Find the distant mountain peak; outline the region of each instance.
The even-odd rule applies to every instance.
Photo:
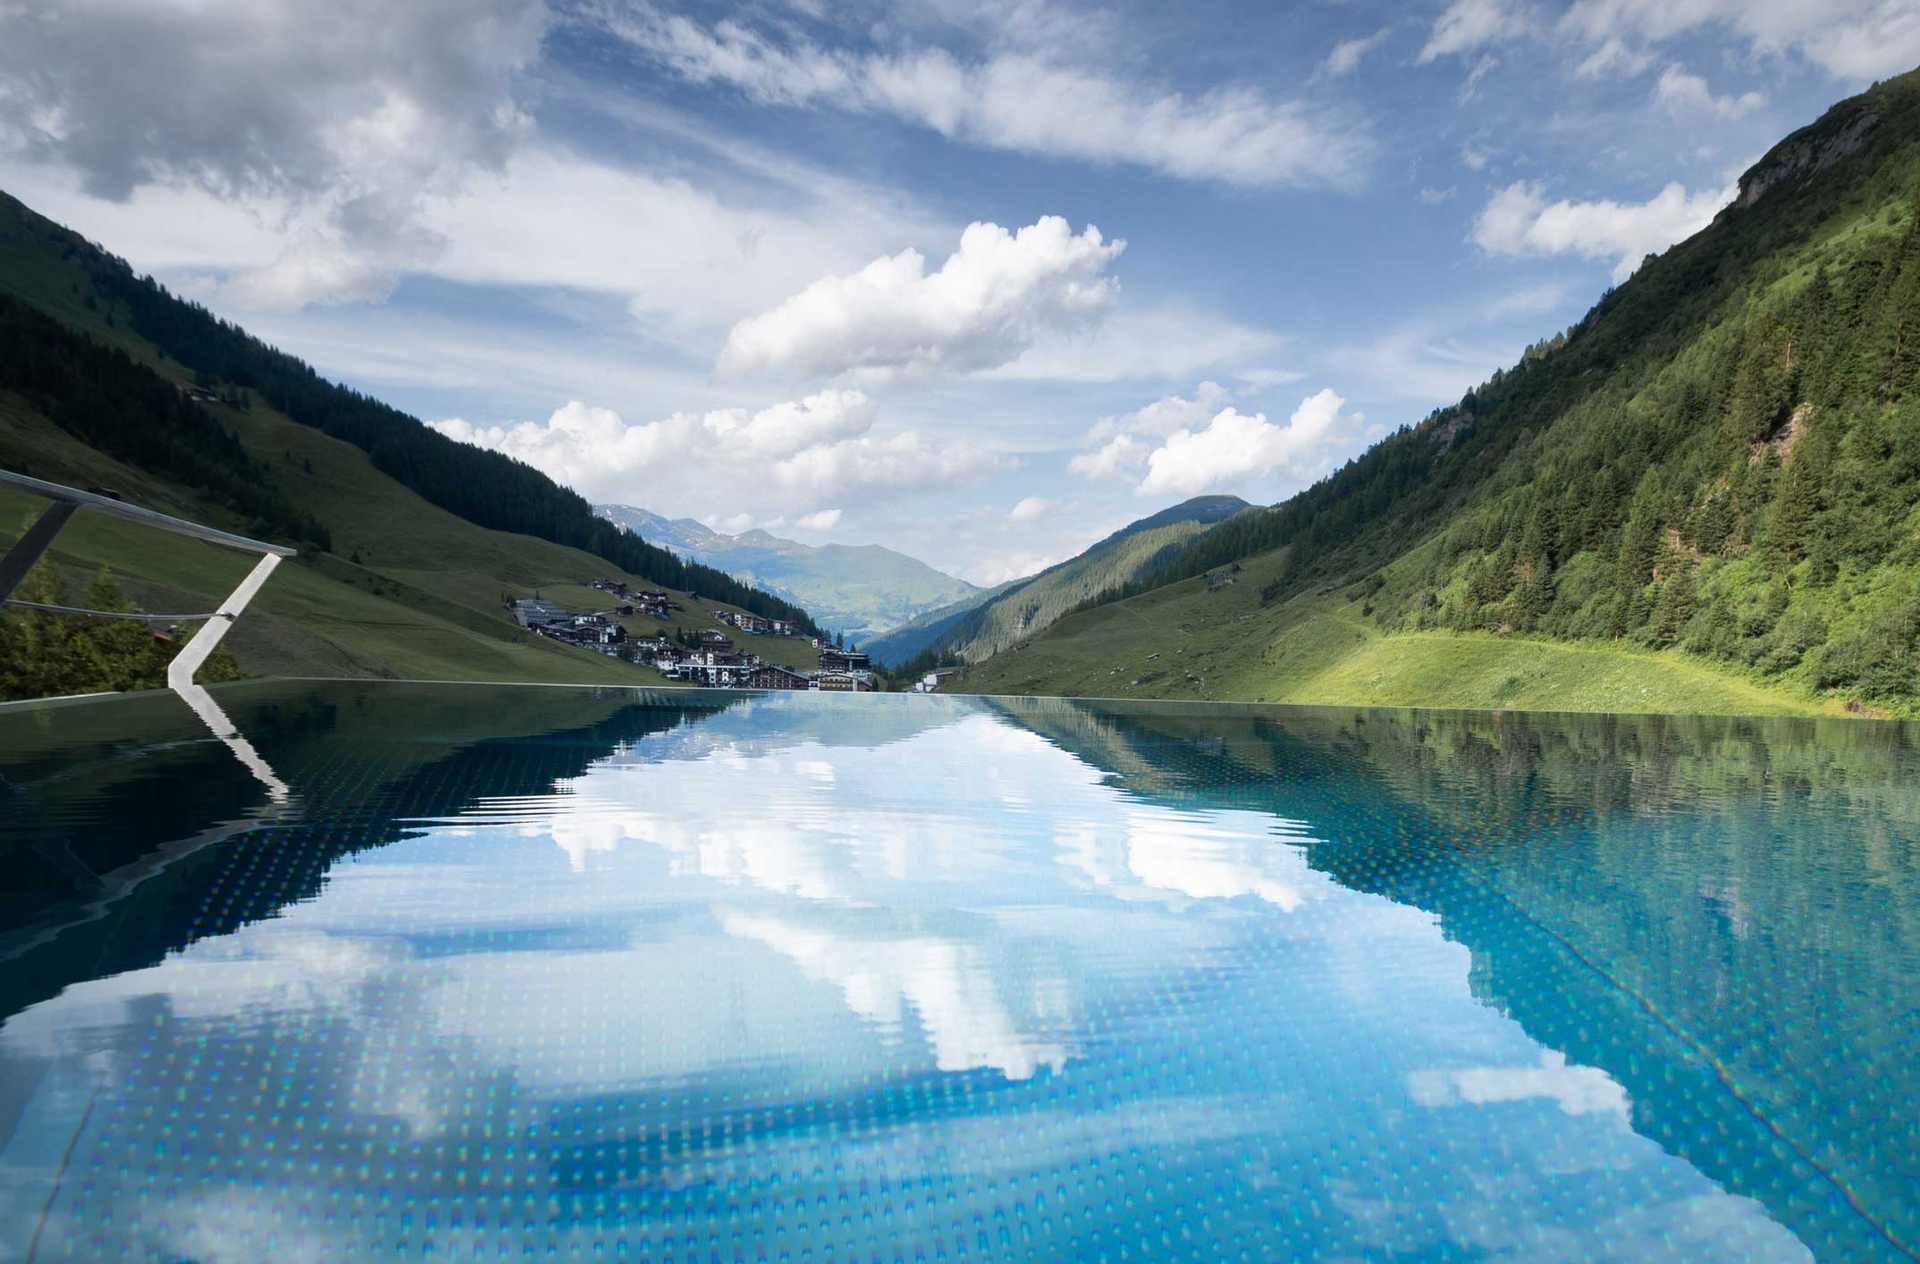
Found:
[[[692,518],[671,519],[637,506],[609,504],[595,506],[595,514],[679,555],[744,578],[777,594],[795,593],[823,627],[861,641],[977,592],[973,585],[882,545],[809,545],[756,528],[737,534],[721,533]]]

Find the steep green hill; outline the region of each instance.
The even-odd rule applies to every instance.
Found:
[[[1110,602],[972,676],[965,688],[1395,701],[1618,708],[1622,690],[1654,709],[1750,709],[1836,706],[1912,712],[1920,674],[1920,223],[1920,74],[1907,74],[1841,104],[1773,149],[1741,179],[1739,197],[1707,229],[1648,262],[1577,324],[1455,404],[1393,435],[1323,482],[1274,508],[1242,514],[1193,539]],[[1157,621],[1161,654],[1206,624],[1212,669],[1100,688],[1142,676],[1116,652],[1140,621]],[[1259,577],[1258,600],[1221,603],[1194,578],[1230,562]],[[1712,701],[1671,675],[1682,668],[1723,682]]]
[[[879,633],[902,625],[927,612],[976,596],[982,590],[911,557],[879,545],[808,545],[758,529],[735,535],[717,532],[694,519],[668,519],[644,509],[625,505],[598,505],[595,513],[682,557],[717,569],[806,608],[825,629],[863,644]]]
[[[658,684],[653,672],[526,634],[508,617],[502,599],[540,592],[585,609],[605,598],[576,585],[601,575],[657,584],[656,555],[679,580],[702,579],[705,601],[684,593],[669,629],[708,626],[717,591],[775,611],[789,604],[635,542],[619,556],[645,570],[616,566],[607,556],[526,533],[486,528],[438,505],[384,470],[376,453],[270,407],[259,388],[194,371],[136,332],[127,302],[94,282],[123,266],[10,200],[0,211],[0,467],[80,487],[111,487],[129,501],[229,529],[302,545],[300,557],[282,566],[225,643],[250,673]],[[248,556],[83,512],[68,525],[49,556],[57,585],[76,600],[105,564],[142,610],[184,613],[211,610],[252,564]],[[0,492],[0,548],[11,542],[41,505],[25,495]],[[755,647],[773,660],[806,665],[807,642],[763,638]],[[188,400],[180,389],[197,381],[209,389]],[[651,632],[663,625],[635,618],[634,631]]]
[[[994,598],[934,611],[923,629],[902,629],[907,635],[876,638],[864,646],[879,661],[910,671],[939,659],[973,663],[1040,633],[1069,612],[1114,593],[1162,563],[1192,537],[1249,507],[1236,496],[1200,496],[1128,524],[1078,555],[1010,586]]]

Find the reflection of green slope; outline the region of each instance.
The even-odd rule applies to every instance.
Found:
[[[10,807],[0,826],[0,850],[10,877],[0,912],[0,951],[10,952],[0,989],[0,1018],[59,990],[67,982],[144,966],[192,940],[230,931],[316,893],[337,859],[403,837],[409,821],[454,816],[480,799],[541,794],[627,743],[677,727],[721,704],[638,706],[632,690],[531,688],[513,691],[510,705],[477,706],[473,691],[440,687],[330,683],[305,686],[241,686],[220,691],[221,702],[271,766],[303,798],[283,817],[260,814],[264,790],[214,742],[171,694],[7,714],[0,726],[0,766]],[[343,759],[365,771],[358,778],[338,775]]]
[[[998,709],[1096,766],[1115,770],[1130,791],[1179,806],[1261,808],[1311,824],[1310,864],[1347,886],[1427,910],[1472,953],[1474,993],[1573,1062],[1602,1068],[1629,1092],[1635,1128],[1732,1191],[1756,1198],[1825,1259],[1905,1259],[1920,1236],[1920,1065],[1920,1014],[1920,733],[1899,726],[1817,722],[1494,716],[1373,710],[1149,708],[1026,702]]]

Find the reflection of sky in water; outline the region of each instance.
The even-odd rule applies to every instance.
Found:
[[[35,1248],[39,1259],[334,1260],[385,1257],[699,1260],[1481,1258],[1522,1260],[1809,1259],[1790,1233],[1633,1130],[1628,1095],[1608,1074],[1540,1046],[1468,990],[1469,956],[1424,912],[1345,889],[1306,864],[1316,825],[1249,810],[1175,810],[1113,788],[1105,775],[1027,730],[961,706],[869,745],[838,745],[782,707],[744,707],[622,749],[544,798],[498,801],[337,865],[320,897],[142,970],[74,986],[0,1028],[5,1067],[42,1076],[5,1151],[0,1220],[31,1225],[65,1163]],[[17,1259],[29,1229],[0,1238]]]

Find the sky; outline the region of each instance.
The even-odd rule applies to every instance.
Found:
[[[452,437],[513,453],[587,495],[736,531],[756,526],[811,543],[886,544],[977,583],[1002,582],[1066,557],[1129,521],[1201,492],[1274,503],[1468,390],[1582,313],[1641,260],[1711,222],[1747,164],[1838,99],[1920,64],[1920,0],[1640,0],[1112,4],[1011,0],[661,5],[634,0],[31,0],[0,6],[0,187],[333,377],[401,406]]]

